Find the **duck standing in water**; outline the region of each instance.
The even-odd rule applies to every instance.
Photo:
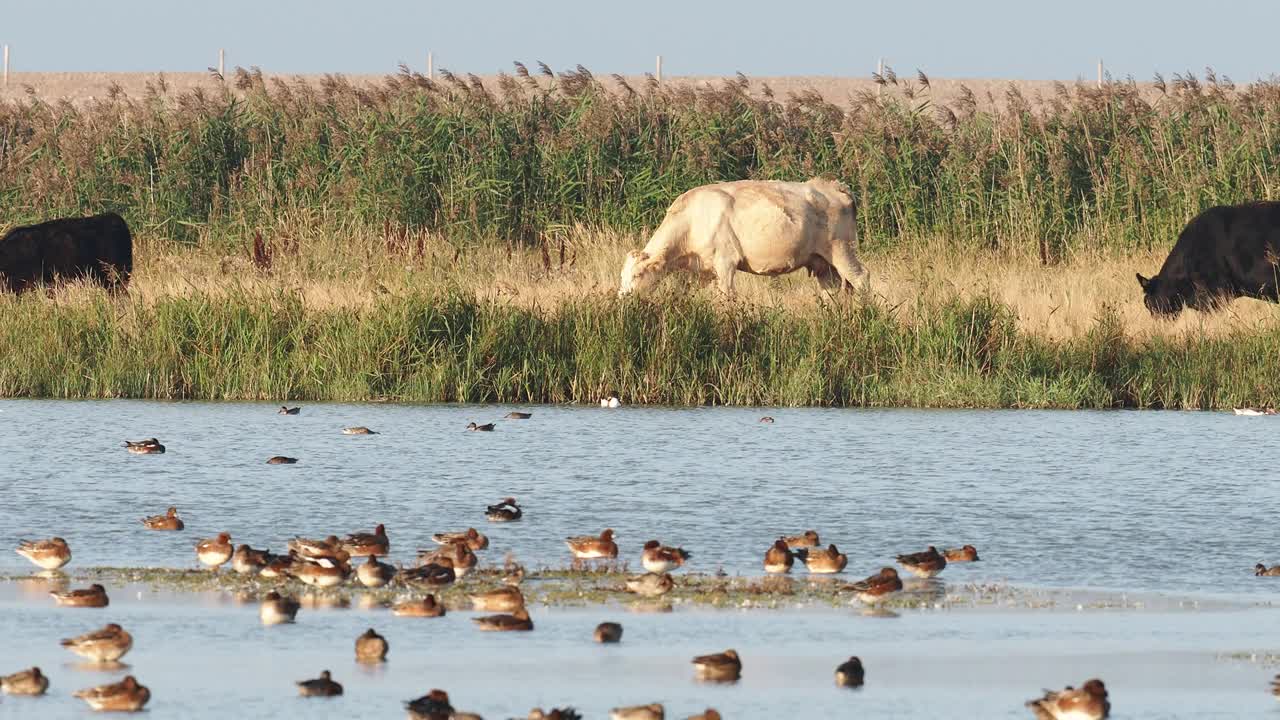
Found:
[[[343,540],[341,547],[351,556],[357,557],[368,556],[384,556],[389,554],[389,539],[383,524],[377,524],[373,533],[352,533]]]
[[[270,552],[265,549],[260,550],[254,549],[246,544],[240,544],[236,549],[231,558],[232,569],[239,574],[258,574],[269,564]]]
[[[389,649],[389,645],[386,639],[377,633],[374,629],[370,628],[356,639],[355,646],[356,661],[364,663],[377,663],[384,662]]]
[[[59,641],[61,646],[90,661],[103,664],[116,662],[130,650],[133,643],[131,635],[116,623],[110,623],[101,629]]]
[[[642,565],[648,572],[657,573],[667,572],[681,567],[691,557],[691,553],[681,548],[663,546],[658,540],[650,540],[643,546],[642,557]]]
[[[604,644],[621,642],[623,632],[623,628],[621,624],[613,622],[603,622],[598,625],[594,631],[593,638],[595,642]]]
[[[329,670],[323,670],[318,678],[295,682],[301,697],[331,697],[343,695],[343,689],[342,685],[332,680]]]
[[[933,546],[929,546],[926,551],[897,556],[897,562],[908,571],[921,578],[932,578],[938,575],[947,565],[947,559]]]
[[[490,522],[511,522],[520,520],[523,514],[522,509],[516,502],[515,498],[508,497],[498,504],[487,506],[486,517]]]
[[[71,560],[71,551],[66,540],[60,537],[54,537],[49,539],[36,541],[20,540],[15,552],[39,567],[46,570],[56,570],[66,565]]]
[[[807,530],[803,534],[795,536],[787,536],[782,538],[788,548],[794,549],[818,547],[821,543],[820,542],[819,534],[814,530]]]
[[[148,516],[142,520],[142,524],[148,529],[160,531],[179,531],[183,530],[185,526],[183,521],[179,516],[176,507],[169,507],[165,513],[161,515]]]
[[[739,657],[735,650],[730,649],[721,653],[696,657],[692,661],[695,667],[695,672],[697,679],[713,682],[735,682],[740,678],[742,665]]]
[[[526,609],[520,608],[509,614],[501,614],[471,618],[480,630],[489,631],[532,631],[535,627]]]
[[[445,545],[455,542],[465,542],[472,551],[478,551],[486,549],[489,544],[488,537],[480,533],[474,528],[470,528],[463,532],[447,532],[432,534],[432,541],[439,545]]]
[[[863,603],[871,605],[884,601],[903,589],[903,585],[895,568],[885,567],[878,573],[849,586]]]
[[[1043,697],[1027,701],[1026,706],[1034,711],[1037,718],[1044,720],[1102,720],[1109,717],[1110,705],[1106,688],[1102,681],[1097,679],[1089,679],[1079,690],[1069,686],[1063,691],[1046,691]]]
[[[80,690],[74,693],[74,697],[82,699],[95,711],[133,712],[140,711],[150,698],[149,688],[138,683],[134,675],[129,675],[119,682]]]
[[[357,566],[357,578],[362,585],[371,588],[383,587],[393,579],[397,571],[395,567],[389,564],[378,561],[376,556],[368,554],[366,562]]]
[[[43,695],[46,691],[49,684],[48,678],[44,676],[39,667],[32,667],[0,678],[0,692],[12,695],[36,696]]]
[[[103,586],[95,583],[88,588],[72,590],[63,592],[51,592],[50,594],[59,606],[98,608],[109,606],[109,599]]]
[[[124,445],[131,454],[164,454],[166,450],[165,446],[159,442],[155,437],[140,441],[124,441]]]
[[[196,546],[195,550],[198,561],[214,570],[230,560],[234,551],[229,533],[223,532],[213,539],[206,539],[199,542]]]
[[[294,623],[301,604],[293,597],[282,596],[276,591],[271,591],[264,598],[259,609],[260,619],[263,625],[273,625],[289,623]]]
[[[864,683],[865,672],[863,665],[858,657],[854,656],[837,667],[835,673],[835,681],[837,686],[854,688],[861,687]]]
[[[407,617],[427,617],[431,618],[444,616],[446,612],[444,605],[433,595],[427,595],[420,599],[401,602],[392,607],[393,615]]]
[[[819,574],[832,574],[842,572],[847,564],[847,556],[839,552],[836,545],[832,544],[825,548],[802,548],[796,552],[796,556],[800,558],[805,564],[810,573]]]
[[[764,560],[764,568],[767,573],[777,574],[790,572],[794,563],[794,555],[783,538],[779,538],[766,552]]]
[[[585,536],[569,537],[565,541],[575,559],[579,560],[596,559],[615,559],[618,554],[618,548],[613,539],[614,533],[612,529],[606,529],[597,536]]]

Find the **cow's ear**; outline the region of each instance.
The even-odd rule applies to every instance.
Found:
[[[1136,273],[1137,280],[1144,291],[1148,289],[1151,283],[1151,279],[1145,277],[1139,273]]]

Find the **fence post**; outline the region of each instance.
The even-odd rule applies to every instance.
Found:
[[[427,76],[429,80],[434,80],[434,66],[433,53],[429,51],[427,54]]]
[[[662,82],[662,56],[657,54],[656,59],[656,80],[660,85]]]
[[[3,86],[7,88],[9,84],[9,58],[10,52],[9,45],[5,44],[3,47]]]
[[[219,47],[218,54],[218,73],[225,81],[225,50]]]
[[[1104,82],[1104,69],[1103,60],[1099,59],[1097,63],[1097,86],[1100,90],[1103,86]]]

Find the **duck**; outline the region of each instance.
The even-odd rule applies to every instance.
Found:
[[[847,555],[840,553],[836,545],[832,544],[825,548],[802,548],[796,552],[796,556],[804,562],[810,573],[819,574],[832,574],[842,572],[847,564]]]
[[[291,577],[296,563],[294,554],[288,554],[286,555],[273,555],[269,556],[267,564],[259,570],[259,577],[270,579]]]
[[[421,599],[404,601],[393,605],[392,610],[393,614],[404,617],[442,617],[447,613],[443,604],[433,595],[427,595]]]
[[[429,693],[416,699],[404,702],[405,706],[408,711],[410,720],[450,720],[454,717],[455,711],[451,704],[447,693],[439,689],[432,689]]]
[[[663,546],[658,540],[652,540],[645,543],[642,553],[642,565],[648,572],[661,573],[679,568],[691,557],[691,553],[681,548]]]
[[[775,423],[775,419],[770,416],[764,416],[759,419],[759,423],[767,424],[771,424]]]
[[[610,712],[610,720],[664,720],[665,714],[664,706],[659,702],[645,705],[613,708]]]
[[[697,679],[715,682],[735,682],[740,678],[742,665],[739,657],[735,650],[730,649],[720,653],[695,657],[692,661]]]
[[[386,639],[376,632],[372,627],[356,638],[355,645],[355,653],[357,662],[366,663],[377,663],[384,662],[389,649],[389,645]]]
[[[355,426],[343,428],[342,433],[346,435],[371,435],[379,433],[364,426]]]
[[[491,432],[495,430],[495,423],[478,424],[474,422],[470,422],[466,427],[467,431]]]
[[[315,560],[326,559],[337,562],[349,561],[350,555],[342,548],[342,543],[337,536],[331,535],[322,540],[318,540],[296,537],[288,543],[288,549],[302,559],[309,560]]]
[[[222,532],[214,539],[207,539],[199,541],[195,548],[196,555],[199,562],[214,569],[216,569],[230,560],[233,554],[233,548],[230,533]]]
[[[600,406],[603,408],[617,408],[621,407],[621,402],[616,395],[610,395],[600,400]]]
[[[533,413],[527,412],[511,411],[503,419],[514,420],[519,420],[530,419]]]
[[[512,585],[508,585],[496,589],[469,595],[471,601],[475,610],[490,612],[511,612],[525,606],[525,599],[519,587]]]
[[[618,554],[618,548],[613,539],[615,532],[611,529],[606,529],[597,536],[579,536],[566,538],[565,542],[576,559],[589,559],[616,558]]]
[[[854,591],[862,602],[866,604],[874,604],[885,600],[903,589],[903,585],[896,569],[889,567],[885,567],[879,572],[851,585],[850,589]]]
[[[1278,675],[1271,681],[1271,693],[1280,699],[1280,675]]]
[[[925,578],[933,578],[946,568],[947,560],[932,544],[926,551],[908,554],[898,555],[896,559],[901,566],[918,577]]]
[[[99,608],[109,606],[109,599],[103,585],[94,583],[89,588],[58,592],[51,592],[50,594],[59,606]]]
[[[266,464],[278,465],[291,464],[295,464],[299,461],[297,458],[282,456],[273,456],[266,461]]]
[[[399,574],[403,582],[411,584],[425,585],[429,587],[441,587],[455,582],[458,576],[452,565],[452,561],[446,557],[441,557],[435,561],[411,569],[403,570]]]
[[[56,570],[66,565],[71,559],[71,550],[66,540],[60,537],[53,537],[46,540],[31,541],[27,540],[20,540],[15,552],[36,565],[46,570]]]
[[[767,573],[789,573],[794,563],[794,556],[784,538],[780,538],[765,552],[764,563],[764,568]]]
[[[864,683],[864,678],[865,674],[863,665],[858,657],[852,656],[846,661],[838,666],[835,671],[835,682],[837,686],[854,688],[861,687]]]
[[[602,622],[594,629],[593,638],[596,643],[608,644],[609,643],[618,643],[622,640],[623,628],[621,624],[614,622]]]
[[[258,574],[268,565],[270,554],[266,549],[259,550],[251,548],[248,544],[240,544],[235,550],[231,559],[232,569],[239,574]]]
[[[383,524],[377,524],[373,533],[351,533],[341,542],[341,548],[351,556],[380,556],[389,554],[389,539]]]
[[[456,578],[461,578],[478,565],[478,558],[465,542],[452,542],[428,551],[419,551],[418,560],[419,565],[437,564],[446,565],[453,569]],[[441,562],[445,559],[449,562]]]
[[[790,549],[818,547],[820,544],[819,534],[814,530],[807,530],[803,534],[795,536],[787,536],[782,539]]]
[[[291,571],[292,575],[307,585],[324,588],[335,587],[342,584],[348,577],[350,573],[350,568],[346,561],[338,561],[323,558],[314,560],[305,560],[295,563]]]
[[[179,531],[183,530],[185,526],[183,521],[179,516],[176,507],[169,507],[165,513],[161,515],[148,516],[141,521],[144,526],[148,529],[160,531]]]
[[[1280,576],[1280,565],[1274,565],[1268,569],[1262,562],[1255,565],[1255,576]]]
[[[465,531],[459,532],[446,532],[433,534],[432,539],[436,544],[443,545],[460,541],[465,542],[472,551],[480,551],[488,548],[489,542],[487,536],[478,532],[475,528],[469,528]]]
[[[1262,416],[1277,415],[1277,409],[1269,407],[1265,408],[1255,408],[1248,407],[1244,408],[1234,408],[1233,411],[1235,415],[1242,416]]]
[[[73,696],[82,699],[95,711],[112,711],[135,712],[140,711],[150,699],[150,692],[148,688],[140,684],[133,675],[129,675],[119,682],[83,689],[75,692]]]
[[[34,666],[29,669],[17,672],[0,678],[0,692],[11,695],[36,696],[43,695],[47,690],[49,683],[48,678],[43,674],[38,666]]]
[[[1042,697],[1027,701],[1026,706],[1031,709],[1040,720],[1101,720],[1109,716],[1110,705],[1107,691],[1103,682],[1097,678],[1086,681],[1079,690],[1069,686],[1061,691],[1046,691]]]
[[[356,571],[357,579],[363,586],[371,588],[383,587],[393,579],[397,571],[395,567],[389,564],[378,561],[375,555],[368,555],[365,563],[357,566]]]
[[[301,407],[295,407],[291,408],[286,406],[281,406],[277,413],[283,415],[296,415],[300,414]]]
[[[124,446],[131,454],[164,454],[166,450],[165,446],[159,442],[157,438],[151,438],[146,440],[136,441],[124,441]]]
[[[509,614],[499,614],[472,618],[472,620],[481,631],[530,631],[534,629],[533,623],[526,609],[520,608]]]
[[[662,595],[670,591],[675,585],[673,578],[669,573],[658,574],[654,573],[644,573],[646,574],[627,577],[625,581],[626,591],[648,597],[654,597]]]
[[[282,596],[279,592],[272,590],[264,597],[259,608],[260,619],[263,625],[272,625],[294,623],[301,604],[294,597]]]
[[[330,671],[324,669],[318,678],[305,680],[296,682],[300,697],[328,697],[339,696],[343,694],[343,689],[342,685],[332,680]]]
[[[952,548],[944,550],[942,553],[948,563],[976,562],[980,560],[978,553],[975,547],[971,545],[965,545],[960,548]]]
[[[60,640],[61,646],[90,661],[104,664],[116,662],[132,648],[133,640],[131,635],[118,624],[110,623],[100,629],[71,638]]]
[[[526,720],[582,720],[582,715],[572,707],[566,707],[564,708],[553,708],[552,710],[544,712],[541,708],[535,708],[530,711]]]
[[[486,518],[491,522],[508,522],[517,521],[522,518],[522,508],[519,506],[514,498],[508,497],[498,504],[488,506],[486,512]]]
[[[685,720],[722,720],[720,713],[713,708],[709,708],[703,712],[697,715],[690,716]]]

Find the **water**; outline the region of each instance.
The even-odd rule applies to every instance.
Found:
[[[9,401],[0,403],[0,545],[58,533],[74,548],[73,565],[193,567],[195,540],[228,530],[236,541],[280,550],[292,535],[320,536],[388,526],[395,560],[408,561],[433,532],[476,527],[491,537],[481,562],[500,562],[508,551],[529,566],[566,564],[563,536],[613,528],[634,565],[643,542],[654,537],[693,551],[693,571],[759,575],[763,551],[777,535],[814,528],[849,555],[849,577],[868,575],[902,552],[973,543],[985,560],[945,571],[949,583],[1000,582],[1035,588],[1087,588],[1151,599],[1144,610],[908,611],[893,619],[860,617],[851,610],[725,611],[685,610],[663,615],[636,615],[619,608],[535,609],[536,632],[518,637],[477,633],[462,612],[437,620],[395,618],[378,610],[304,611],[297,627],[260,628],[253,607],[216,594],[157,595],[146,588],[113,588],[109,610],[54,610],[46,596],[0,583],[0,671],[39,662],[54,681],[53,698],[0,701],[0,717],[83,715],[70,691],[121,675],[76,669],[55,640],[117,620],[136,634],[131,670],[152,687],[157,716],[257,718],[306,713],[319,717],[400,716],[398,702],[443,686],[461,707],[496,717],[522,716],[532,706],[571,703],[599,718],[613,705],[665,700],[670,718],[715,706],[728,716],[1030,717],[1020,704],[1038,691],[1100,675],[1111,689],[1116,718],[1253,717],[1276,706],[1264,691],[1273,669],[1216,655],[1267,649],[1280,618],[1272,607],[1280,578],[1253,578],[1253,563],[1280,561],[1269,543],[1280,495],[1272,478],[1280,418],[1240,418],[1221,413],[1049,412],[535,408],[529,421],[501,421],[495,433],[464,433],[465,423],[497,420],[513,407],[308,404],[298,417],[280,416],[264,404]],[[745,659],[744,681],[731,689],[693,684],[688,658],[733,646]],[[392,642],[392,662],[381,672],[356,668],[350,655],[354,637],[372,625]],[[290,683],[327,667],[349,688],[347,697],[332,703],[295,699]],[[836,692],[832,668],[851,653],[867,662],[869,686],[859,693]],[[524,523],[486,524],[483,507],[511,494],[527,509]],[[137,519],[177,505],[188,526],[184,533],[144,532]],[[620,648],[602,648],[585,641],[602,619],[620,619],[628,630]],[[170,448],[164,456],[129,456],[119,442],[154,435]],[[0,573],[26,573],[25,560],[5,552]],[[368,425],[382,434],[357,438],[338,433],[347,425]],[[264,465],[276,453],[301,458],[297,466]]]

